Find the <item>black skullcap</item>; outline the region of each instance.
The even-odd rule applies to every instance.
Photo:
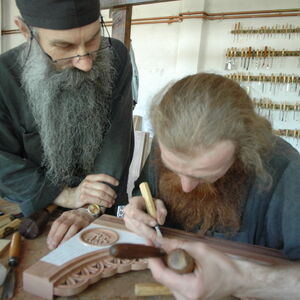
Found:
[[[68,29],[75,28],[87,25],[97,20],[100,15],[100,0],[16,0],[17,7],[19,8],[21,15],[27,24],[31,26],[50,29]]]

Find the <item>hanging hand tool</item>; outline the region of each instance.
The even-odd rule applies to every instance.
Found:
[[[248,70],[250,65],[250,61],[253,56],[252,55],[252,48],[250,47],[248,48],[247,57],[248,58],[247,63],[246,70]]]
[[[15,232],[12,237],[12,238],[9,251],[9,256],[8,263],[9,269],[5,279],[2,293],[1,298],[1,300],[8,299],[12,298],[14,295],[16,279],[15,268],[18,265],[19,261],[21,246],[21,236],[19,232]]]
[[[268,48],[269,47],[265,46],[263,54],[263,62],[261,67],[264,67],[266,62]]]
[[[157,220],[156,208],[154,203],[153,200],[148,183],[146,182],[144,182],[139,185],[139,186],[142,195],[144,199],[146,204],[146,208],[149,214],[156,220]],[[155,231],[156,229],[157,236],[162,237],[162,233],[161,233],[159,225],[157,225],[159,224],[155,225]]]

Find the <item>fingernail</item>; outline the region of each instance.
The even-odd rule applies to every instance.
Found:
[[[55,249],[54,248],[53,244],[49,244],[48,242],[48,248],[51,250]]]
[[[150,226],[154,227],[157,223],[155,221],[151,221],[150,224]]]

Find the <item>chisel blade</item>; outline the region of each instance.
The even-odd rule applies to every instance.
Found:
[[[13,267],[10,267],[4,282],[3,286],[3,290],[1,296],[1,300],[8,299],[12,298],[14,296],[15,284],[16,280],[15,279],[15,271]]]

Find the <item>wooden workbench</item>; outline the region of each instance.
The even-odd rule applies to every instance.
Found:
[[[134,287],[136,283],[147,282],[154,282],[154,281],[149,270],[145,270],[143,271],[135,271],[122,274],[118,274],[110,278],[103,279],[89,287],[87,289],[77,296],[69,297],[57,297],[54,299],[68,299],[72,300],[77,299],[87,300],[100,299],[163,299],[167,300],[175,298],[171,296],[143,297],[134,297]],[[40,300],[41,298],[23,291],[22,275],[23,271],[38,261],[42,257],[46,255],[49,251],[47,247],[46,240],[51,224],[48,225],[43,234],[35,239],[30,240],[24,239],[22,241],[22,248],[21,252],[22,254],[20,263],[16,270],[17,276],[17,285],[14,299],[23,300]],[[14,205],[6,202],[0,198],[0,210],[6,213],[18,213],[18,208]],[[7,267],[8,250],[7,249],[0,258],[0,262]],[[12,236],[8,236],[7,240]],[[1,286],[0,291],[3,290]]]
[[[149,270],[144,270],[142,271],[133,271],[126,273],[114,275],[114,276],[110,278],[102,279],[96,283],[90,286],[84,291],[77,296],[67,297],[57,297],[54,299],[87,299],[89,300],[98,299],[175,299],[171,296],[141,297],[134,297],[134,287],[136,283],[149,282],[155,282]],[[16,270],[17,276],[17,284],[14,299],[31,300],[37,300],[41,298],[28,293],[23,290],[23,283],[22,281],[23,271],[27,269],[38,261],[49,252],[47,247],[46,240],[51,224],[51,221],[44,231],[42,235],[32,240],[23,239],[22,246],[20,263]],[[209,243],[213,246],[217,247],[225,252],[241,254],[251,257],[253,249],[251,245],[245,245],[237,244],[233,247],[229,242],[218,240],[216,243],[215,239],[203,238],[204,242]],[[271,249],[257,249],[256,258],[261,259],[261,258],[268,259],[270,257],[265,254],[275,255],[269,259],[282,260],[281,256],[276,251],[273,253]],[[6,213],[17,213],[18,209],[13,205],[6,202],[0,199],[0,210]],[[169,231],[175,237],[183,234],[182,232],[166,228],[164,228],[163,233],[167,235]],[[0,258],[0,263],[7,265],[8,250]],[[193,239],[193,235],[186,233],[183,233],[191,239]],[[233,296],[222,300],[236,299]],[[117,222],[123,222],[119,218],[114,218]],[[113,217],[108,216],[108,219]]]

